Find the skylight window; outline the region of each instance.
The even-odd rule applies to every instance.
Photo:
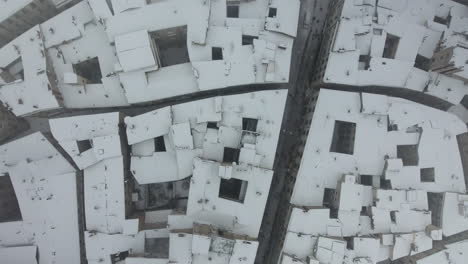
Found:
[[[241,203],[244,203],[245,198],[248,184],[248,183],[249,182],[238,179],[233,178],[229,179],[221,179],[220,187],[219,192],[219,197],[225,199]]]

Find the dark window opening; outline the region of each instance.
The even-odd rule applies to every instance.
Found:
[[[167,259],[169,256],[169,238],[145,238],[145,257],[148,258],[162,258]]]
[[[181,26],[152,32],[150,33],[150,37],[152,41],[158,55],[159,60],[161,67],[166,67],[190,62],[187,45],[187,26]]]
[[[6,222],[21,221],[22,217],[17,198],[9,175],[0,176],[0,223]]]
[[[155,152],[165,152],[166,150],[164,138],[164,136],[161,136],[154,138],[154,142]]]
[[[243,35],[242,36],[242,45],[253,45],[254,39],[258,39],[258,37],[257,36]]]
[[[235,162],[237,165],[239,162],[239,158],[240,150],[238,149],[226,147],[224,148],[223,161],[223,162],[227,163],[231,163]]]
[[[333,219],[338,219],[338,215],[339,211],[337,208],[330,208],[330,218]]]
[[[465,95],[462,99],[460,103],[462,105],[467,109],[468,109],[468,95]]]
[[[415,67],[422,70],[427,71],[429,71],[431,63],[431,60],[422,56],[418,54],[416,57],[415,63],[414,66]]]
[[[380,188],[383,189],[387,190],[392,189],[391,180],[386,179],[382,178],[380,180]]]
[[[366,216],[370,215],[369,212],[369,210],[367,206],[362,206],[360,214],[362,216]]]
[[[388,123],[387,130],[388,132],[393,131],[398,131],[398,125],[396,124],[392,124],[390,121],[389,117],[387,115],[387,125]]]
[[[97,57],[91,59],[83,61],[73,65],[74,72],[79,76],[87,80],[87,83],[91,84],[95,84],[102,83],[102,75],[100,66],[99,61]]]
[[[242,121],[242,130],[247,131],[255,132],[257,131],[258,119],[248,118],[243,118]]]
[[[269,8],[268,17],[273,18],[275,18],[277,15],[277,8],[273,8],[271,7]]]
[[[324,193],[323,201],[323,205],[327,207],[331,207],[332,206],[335,195],[335,190],[330,188],[325,188]]]
[[[447,25],[448,25],[448,18],[438,17],[440,16],[435,16],[433,21],[440,24]]]
[[[373,176],[371,175],[361,175],[360,177],[360,181],[362,185],[369,186],[373,186]]]
[[[111,262],[112,264],[119,263],[119,262],[124,260],[129,256],[129,252],[127,251],[123,251],[125,252],[122,252],[114,254],[111,255]]]
[[[359,70],[368,70],[370,68],[370,64],[371,56],[367,55],[360,55],[359,58]]]
[[[82,153],[92,148],[92,141],[90,140],[80,140],[82,141],[77,141],[77,142],[79,153]]]
[[[208,122],[207,124],[207,128],[215,129],[219,129],[218,126],[217,122]]]
[[[248,183],[247,181],[240,180],[238,179],[232,178],[228,180],[224,179],[221,179],[221,181],[219,191],[219,197],[241,203],[244,203],[245,198],[247,189]]]
[[[346,248],[349,250],[354,250],[354,237],[343,237],[343,238],[346,242]]]
[[[396,211],[391,211],[390,214],[391,221],[394,223],[396,223]]]
[[[4,68],[0,70],[0,76],[6,83],[10,83],[19,80],[24,80],[24,71],[23,66],[22,59],[20,56],[19,58],[8,65]]]
[[[137,210],[161,210],[182,208],[186,205],[183,204],[188,200],[188,196],[190,185],[190,178],[182,180],[169,182],[146,184],[142,185],[138,185],[138,192],[144,205],[140,206]]]
[[[373,34],[376,35],[382,35],[383,33],[383,29],[375,28],[373,30]]]
[[[387,34],[386,40],[385,42],[383,54],[383,58],[394,59],[397,51],[400,39],[399,37],[389,34]]]
[[[335,121],[335,123],[332,141],[330,149],[330,152],[334,152],[339,153],[352,155],[354,152],[354,144],[356,125],[355,123],[342,121]]]
[[[397,145],[397,158],[402,159],[403,163],[403,166],[417,166],[419,161],[418,149],[417,145]]]
[[[420,176],[421,182],[435,182],[435,169],[433,168],[421,168],[420,171]]]
[[[227,17],[230,18],[239,18],[239,5],[227,5]]]
[[[222,49],[221,47],[212,47],[212,60],[223,60],[223,56]]]

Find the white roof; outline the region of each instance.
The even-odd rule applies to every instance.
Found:
[[[149,4],[143,1],[112,1],[115,14],[111,13],[108,3],[91,0],[77,4],[29,31],[0,50],[1,61],[7,66],[21,55],[25,69],[25,81],[4,85],[0,91],[0,100],[11,108],[16,115],[24,115],[63,107],[72,108],[87,108],[121,106],[157,100],[212,89],[218,89],[231,86],[260,83],[284,83],[289,80],[292,46],[297,29],[297,21],[299,14],[299,0],[294,2],[279,0],[270,4],[278,9],[276,18],[267,18],[269,4],[267,0],[240,3],[240,18],[226,18],[226,2],[210,3],[203,1],[193,1],[187,2],[182,0],[160,1]],[[159,63],[161,50],[154,45],[148,33],[163,30],[167,33],[175,28],[187,26],[187,46],[190,62],[163,67]],[[74,65],[94,58],[98,60],[102,78],[94,83],[69,82],[65,76],[75,76]],[[212,47],[222,47],[223,60],[212,60]],[[242,45],[242,35],[254,37],[254,45]],[[44,40],[36,40],[32,46],[29,39],[40,30]],[[46,70],[54,70],[56,79],[48,81]],[[47,69],[42,53],[47,54],[50,61]],[[19,55],[14,46],[19,47]]]
[[[461,264],[465,262],[467,257],[468,249],[468,243],[467,239],[462,241],[458,242],[446,245],[445,244],[446,249],[420,259],[415,262],[418,264],[430,264],[434,263],[447,264]]]
[[[386,178],[391,180],[393,188],[406,189],[418,189],[437,192],[446,191],[454,191],[465,192],[465,187],[461,160],[450,158],[459,155],[456,135],[466,132],[466,125],[454,115],[404,100],[388,97],[389,105],[389,112],[388,116],[391,123],[398,126],[398,131],[388,131],[387,118],[380,115],[361,114],[360,94],[327,90],[321,89],[308,137],[316,140],[307,140],[292,199],[292,203],[303,206],[321,206],[323,197],[311,191],[326,188],[336,188],[338,181],[343,175],[351,171],[364,175],[381,175],[386,163],[384,157],[397,158],[397,145],[418,145],[419,166],[405,166],[396,173],[387,173]],[[354,155],[329,152],[332,139],[335,120],[356,123],[354,146]],[[420,178],[420,168],[431,168],[435,168],[435,182],[422,182]],[[416,124],[423,128],[421,141],[418,133],[407,133],[406,129]],[[455,178],[448,175],[460,175]],[[329,104],[330,100],[336,103]],[[341,166],[336,166],[336,161]]]
[[[169,260],[176,263],[187,264],[193,263],[194,264],[214,263],[219,264],[252,264],[254,263],[258,245],[258,241],[253,241],[238,239],[225,238],[214,234],[210,234],[210,237],[178,232],[170,234],[169,256]],[[207,250],[200,251],[201,244],[203,240],[209,243]]]
[[[127,264],[169,264],[168,259],[160,259],[152,258],[134,257],[127,257],[124,263]]]
[[[66,152],[68,153],[80,169],[86,168],[100,161],[105,159],[117,157],[122,155],[121,139],[119,133],[119,125],[123,119],[119,112],[112,113],[76,116],[54,119],[49,120],[51,131],[53,135]],[[80,153],[79,147],[80,141],[89,141],[91,148]]]
[[[44,56],[45,52],[44,43],[43,39],[41,38],[42,30],[39,26],[35,26],[11,42],[0,49],[0,68],[5,68],[17,60],[21,59],[25,79],[1,85],[7,81],[0,79],[0,101],[17,116],[23,116],[40,111],[57,109],[61,107],[61,103],[56,97],[53,90],[55,86],[54,80],[50,79],[47,73],[50,69]]]
[[[125,72],[130,71],[151,67],[158,68],[155,60],[155,56],[151,43],[148,32],[145,30],[142,30],[133,32],[116,36],[115,39],[115,43],[116,49],[120,64]]]
[[[196,157],[223,162],[224,147],[234,148],[240,150],[239,163],[245,165],[250,165],[268,169],[272,168],[281,125],[286,95],[286,90],[268,91],[211,98],[184,103],[152,111],[141,115],[125,118],[128,141],[132,148],[132,154],[131,171],[140,184],[174,181],[191,176],[193,171],[192,159]],[[257,131],[249,132],[243,131],[243,118],[257,119]],[[153,139],[162,135],[164,139],[165,151],[157,150]],[[216,123],[218,129],[208,128],[207,122]]]
[[[8,172],[9,168],[17,164],[22,161],[40,161],[44,162],[48,159],[53,159],[58,163],[55,165],[65,164],[65,172],[69,172],[74,171],[73,167],[69,164],[67,162],[59,163],[58,160],[64,160],[64,159],[48,140],[39,132],[27,136],[0,146],[0,172],[4,173]]]
[[[379,6],[375,8],[375,1],[363,1],[345,0],[341,14],[341,19],[337,22],[336,32],[332,37],[332,50],[328,55],[328,60],[324,77],[324,82],[354,85],[380,85],[388,87],[397,87],[427,93],[456,104],[467,94],[467,86],[454,78],[446,76],[444,81],[439,81],[437,75],[414,67],[418,54],[430,60],[439,44],[443,47],[454,47],[461,43],[468,45],[461,36],[459,28],[463,28],[463,17],[468,17],[468,7],[448,0],[427,1],[380,1]],[[399,38],[394,58],[383,58],[385,43],[390,34]],[[452,18],[449,26],[443,25],[433,21],[435,16],[446,18],[450,14]],[[365,62],[359,62],[359,55],[370,56],[369,69],[364,68]],[[372,21],[373,14],[377,12],[377,19]],[[440,89],[431,89],[435,85]],[[465,72],[457,73],[463,76]],[[425,89],[429,84],[429,89]]]
[[[39,132],[2,146],[4,153],[14,150],[9,158],[12,163],[6,167],[16,194],[22,217],[21,221],[6,223],[0,223],[0,235],[2,242],[2,246],[16,246],[20,244],[26,244],[35,245],[33,248],[17,248],[18,252],[24,250],[25,260],[33,254],[35,260],[35,250],[36,246],[41,257],[39,264],[45,264],[54,262],[61,263],[67,262],[72,263],[79,263],[80,257],[76,177],[75,170],[46,139],[42,134]],[[45,157],[33,152],[42,152],[42,155],[49,155]],[[18,158],[23,152],[23,159]],[[21,263],[36,263],[34,262],[17,262]],[[2,251],[6,254],[10,253]]]
[[[468,197],[465,195],[454,193],[445,193],[443,196],[443,200],[441,214],[441,219],[442,229],[444,236],[450,236],[458,233],[464,231],[468,230],[468,220],[465,215],[465,205],[466,201],[468,201]]]
[[[464,177],[447,177],[443,175],[463,175],[460,158],[452,158],[460,155],[455,136],[466,132],[465,123],[452,114],[400,99],[379,95],[373,95],[336,91],[322,89],[319,93],[307,141],[299,168],[291,202],[294,206],[292,210],[283,251],[286,255],[295,256],[303,261],[315,251],[319,260],[332,263],[333,257],[341,257],[326,249],[312,250],[318,236],[342,237],[397,233],[402,234],[396,241],[396,246],[392,248],[393,243],[387,239],[375,245],[376,250],[369,250],[369,246],[364,246],[365,250],[346,250],[346,255],[352,259],[372,259],[376,262],[391,258],[395,259],[411,254],[415,254],[432,248],[432,237],[437,238],[437,230],[426,235],[426,229],[431,226],[431,214],[428,202],[427,192],[444,192],[452,190],[465,193]],[[353,152],[346,154],[331,151],[335,121],[355,123],[354,132]],[[446,228],[463,232],[463,217],[458,210],[460,201],[452,201],[450,206],[444,205],[447,209]],[[337,218],[330,218],[330,209],[322,208],[325,188],[335,189],[332,206],[337,209]],[[411,164],[397,147],[401,145],[414,145],[412,155],[417,155],[417,164]],[[391,181],[391,187],[396,189],[381,189],[381,177]],[[431,174],[434,167],[434,180],[422,178],[421,173]],[[369,178],[364,182],[364,176]],[[450,168],[445,165],[451,163]]]
[[[223,227],[234,233],[257,237],[260,228],[272,178],[273,171],[254,167],[233,166],[232,178],[247,182],[244,201],[238,202],[229,200],[219,197],[219,192],[221,180],[218,174],[220,163],[198,159],[194,159],[194,170],[190,188],[187,210],[187,214],[193,218],[208,221],[219,227]]]
[[[20,0],[16,1],[2,1],[0,4],[0,11],[1,9],[0,16],[0,22],[2,22],[7,19],[11,16],[25,7],[29,4],[33,2],[33,0]]]
[[[2,259],[2,261],[6,261],[6,263],[13,264],[37,264],[37,258],[36,260],[37,250],[37,246],[21,246],[17,247],[12,247],[0,248],[0,259]]]
[[[266,19],[265,28],[269,30],[286,34],[295,37],[297,33],[297,29],[298,25],[297,21],[291,18],[299,17],[300,1],[298,0],[291,1],[287,0],[273,0],[269,6],[269,8],[277,8],[276,15],[273,17],[267,17]]]
[[[146,232],[139,232],[137,235],[131,236],[120,234],[107,234],[85,231],[84,235],[86,251],[86,257],[89,264],[97,264],[101,263],[106,264],[111,264],[111,254],[117,254],[121,252],[128,251],[135,255],[143,255],[145,251],[145,240]]]
[[[84,170],[84,198],[86,222],[86,227],[88,231],[95,231],[105,233],[122,233],[125,219],[125,201],[124,178],[124,170],[123,157],[120,156],[115,158],[103,160],[85,169]]]
[[[168,134],[170,127],[172,123],[171,108],[169,107],[165,107],[144,114],[133,117],[125,117],[125,123],[127,128],[127,132],[128,142],[131,145],[150,139],[154,138]]]
[[[344,258],[346,247],[346,241],[342,240],[324,237],[319,237],[317,243],[317,249],[314,255],[318,261],[325,263],[342,263]]]

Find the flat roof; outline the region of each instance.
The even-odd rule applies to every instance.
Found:
[[[71,166],[42,134],[39,132],[2,146],[6,154],[14,148],[12,155],[8,155],[10,164],[5,168],[12,182],[23,220],[9,223],[0,223],[0,232],[2,239],[2,246],[16,246],[20,244],[31,244],[35,247],[27,248],[17,248],[18,251],[24,251],[24,258],[32,258],[35,262],[17,262],[21,263],[35,263],[36,251],[36,245],[41,257],[39,263],[80,263],[80,256],[77,190],[75,169]],[[8,253],[8,249],[2,249],[3,253]],[[18,157],[22,154],[23,159]],[[38,155],[40,151],[43,155]]]
[[[128,141],[132,149],[131,171],[140,184],[173,181],[182,179],[192,175],[193,168],[192,161],[194,157],[223,162],[225,148],[237,149],[240,163],[268,169],[272,168],[282,120],[287,91],[282,89],[275,91],[266,91],[204,99],[162,108],[136,116],[125,118],[127,130]],[[163,136],[164,150],[157,150],[155,145],[157,139]],[[245,131],[243,121],[248,122],[252,121],[251,131]]]
[[[332,34],[331,51],[327,54],[328,60],[323,79],[325,83],[336,83],[362,86],[367,85],[375,85],[402,88],[432,95],[457,105],[467,93],[466,85],[453,77],[419,69],[415,66],[423,59],[430,60],[439,47],[444,48],[462,45],[466,47],[468,43],[456,34],[463,25],[464,18],[468,16],[468,7],[453,1],[443,0],[423,4],[417,1],[410,1],[403,6],[403,1],[380,1],[376,7],[376,1],[359,1],[345,0],[336,29]],[[386,43],[389,38],[399,39],[394,42],[395,47],[393,56],[384,55]],[[436,17],[446,19],[450,14],[452,18],[450,24],[446,25],[434,21]]]
[[[68,9],[24,34],[0,50],[0,54],[18,54],[13,49],[14,45],[19,47],[25,70],[25,81],[4,84],[0,92],[0,99],[11,108],[16,115],[24,115],[62,108],[94,108],[124,106],[209,90],[256,83],[288,83],[293,43],[299,15],[299,1],[275,0],[272,4],[265,0],[239,3],[239,18],[227,18],[226,3],[187,2],[179,0],[149,3],[137,2],[130,4],[119,1],[112,2],[116,5],[113,16],[107,4],[97,1],[81,2]],[[155,34],[165,35],[186,36],[188,62],[171,65],[160,65],[164,55],[159,54],[166,49],[154,48],[159,44],[154,41]],[[88,81],[85,73],[77,72],[77,65],[92,61],[93,72],[101,72],[97,80]],[[120,40],[136,35],[146,44],[131,48]],[[29,40],[38,30],[42,33],[43,41],[36,41],[41,47],[33,50]],[[49,81],[44,74],[37,75],[37,68],[28,68],[42,63],[42,73],[54,71],[56,80]],[[149,61],[137,65],[127,59],[137,53]],[[221,48],[221,59],[213,59],[212,47]],[[276,16],[266,18],[269,8],[278,10]],[[50,61],[46,64],[43,53],[48,54]],[[4,60],[10,64],[12,60]]]
[[[49,120],[51,132],[65,151],[69,154],[79,168],[83,169],[105,159],[121,156],[122,152],[121,140],[119,126],[123,120],[123,115],[117,112],[111,113],[75,116],[53,119]],[[86,149],[83,150],[81,146],[85,141],[87,144]]]

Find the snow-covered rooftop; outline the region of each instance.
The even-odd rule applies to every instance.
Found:
[[[429,209],[428,192],[442,193],[447,192],[466,193],[465,180],[457,139],[457,135],[467,132],[466,124],[453,114],[401,99],[372,94],[346,92],[321,89],[319,93],[291,200],[293,205],[283,253],[303,260],[312,254],[312,249],[320,247],[317,241],[321,236],[332,237],[364,236],[382,234],[382,240],[377,242],[375,250],[359,251],[356,247],[356,238],[353,250],[347,250],[345,255],[369,259],[374,263],[389,258],[393,260],[418,253],[432,248],[432,240],[441,240],[443,227],[433,227]],[[456,228],[467,224],[461,223],[453,225],[455,220],[448,220],[446,225]],[[320,259],[318,251],[314,251],[314,256]],[[459,203],[455,202],[450,206],[457,207]]]
[[[25,69],[24,80],[0,79],[0,100],[19,116],[62,107],[77,108],[124,106],[208,90],[255,83],[288,83],[293,41],[296,34],[299,11],[299,0],[279,0],[272,1],[262,0],[236,3],[224,1],[201,1],[165,0],[148,3],[144,1],[112,1],[112,10],[106,1],[90,0],[81,2],[22,35],[0,50],[0,67],[15,73],[12,63],[20,57],[23,63],[14,66]],[[31,45],[32,40],[38,47]]]
[[[430,1],[418,0],[412,1],[402,0],[392,1],[388,0],[382,1],[361,1],[345,0],[335,31],[330,32],[332,38],[329,54],[324,54],[327,66],[323,73],[323,82],[328,83],[334,83],[354,85],[376,85],[403,88],[426,93],[443,99],[454,104],[459,104],[463,97],[468,93],[468,88],[464,83],[463,77],[466,73],[463,69],[461,61],[466,55],[455,55],[461,62],[444,60],[437,63],[438,54],[445,55],[444,50],[448,48],[461,47],[455,50],[459,53],[464,51],[468,44],[465,39],[466,33],[461,29],[468,17],[468,7],[450,0],[438,0]],[[434,66],[448,66],[451,62],[455,63],[456,73],[434,69]]]
[[[52,134],[62,147],[71,157],[80,169],[86,168],[102,160],[122,156],[122,150],[119,126],[123,121],[123,115],[117,112],[103,114],[74,116],[54,119],[49,121]]]
[[[447,264],[461,264],[466,262],[468,251],[468,240],[461,241],[445,245],[443,249],[435,253],[428,256],[424,256],[415,261],[414,263],[419,264],[430,264],[434,263]]]
[[[80,253],[78,219],[78,208],[76,178],[75,169],[62,156],[42,134],[38,132],[29,136],[19,139],[7,144],[0,146],[2,164],[5,164],[3,173],[7,173],[11,180],[21,212],[22,220],[18,221],[0,223],[0,256],[5,256],[2,261],[9,260],[11,254],[15,254],[8,263],[36,263],[36,248],[40,256],[39,264],[60,263],[80,263]],[[30,247],[25,246],[14,248],[7,247],[19,245],[35,245]]]
[[[200,264],[210,257],[222,264],[235,264],[237,260],[248,263],[253,263],[256,253],[258,235],[273,175],[273,166],[287,94],[287,90],[273,90],[204,99],[165,107],[132,117],[125,117],[117,112],[103,114],[72,116],[50,120],[51,131],[59,143],[83,171],[84,183],[84,199],[86,226],[85,236],[86,254],[89,263],[110,263],[112,256],[129,251],[129,263],[165,263],[180,258]],[[147,198],[140,188],[147,185],[177,182],[191,176],[186,188],[186,201],[174,209],[157,209],[153,211],[133,212]],[[214,238],[213,243],[227,243],[233,246],[233,252],[220,253],[210,247],[210,253],[202,248],[194,249],[192,245],[181,241],[180,233],[190,236],[190,242],[194,233],[185,230],[195,228],[199,223],[232,234],[226,238]],[[158,245],[168,244],[170,250],[168,258],[155,258],[148,255],[147,248],[148,239],[162,239]],[[124,130],[118,131],[122,120],[126,127],[126,137],[131,147],[131,171],[136,181],[127,175],[126,146],[120,145]],[[100,158],[96,154],[100,149],[113,155]],[[106,144],[98,144],[98,139],[109,137],[113,139]],[[89,153],[93,158],[86,159],[83,153]],[[181,248],[186,248],[190,254],[184,254]],[[195,241],[193,245],[200,247],[199,243]]]
[[[282,89],[277,91],[267,91],[205,99],[158,109],[141,115],[124,118],[127,130],[128,141],[132,149],[131,172],[140,184],[144,184],[179,180],[192,175],[193,168],[192,161],[195,157],[221,162],[228,160],[224,153],[233,152],[233,159],[239,164],[251,165],[267,169],[272,169],[282,120],[287,91]]]

